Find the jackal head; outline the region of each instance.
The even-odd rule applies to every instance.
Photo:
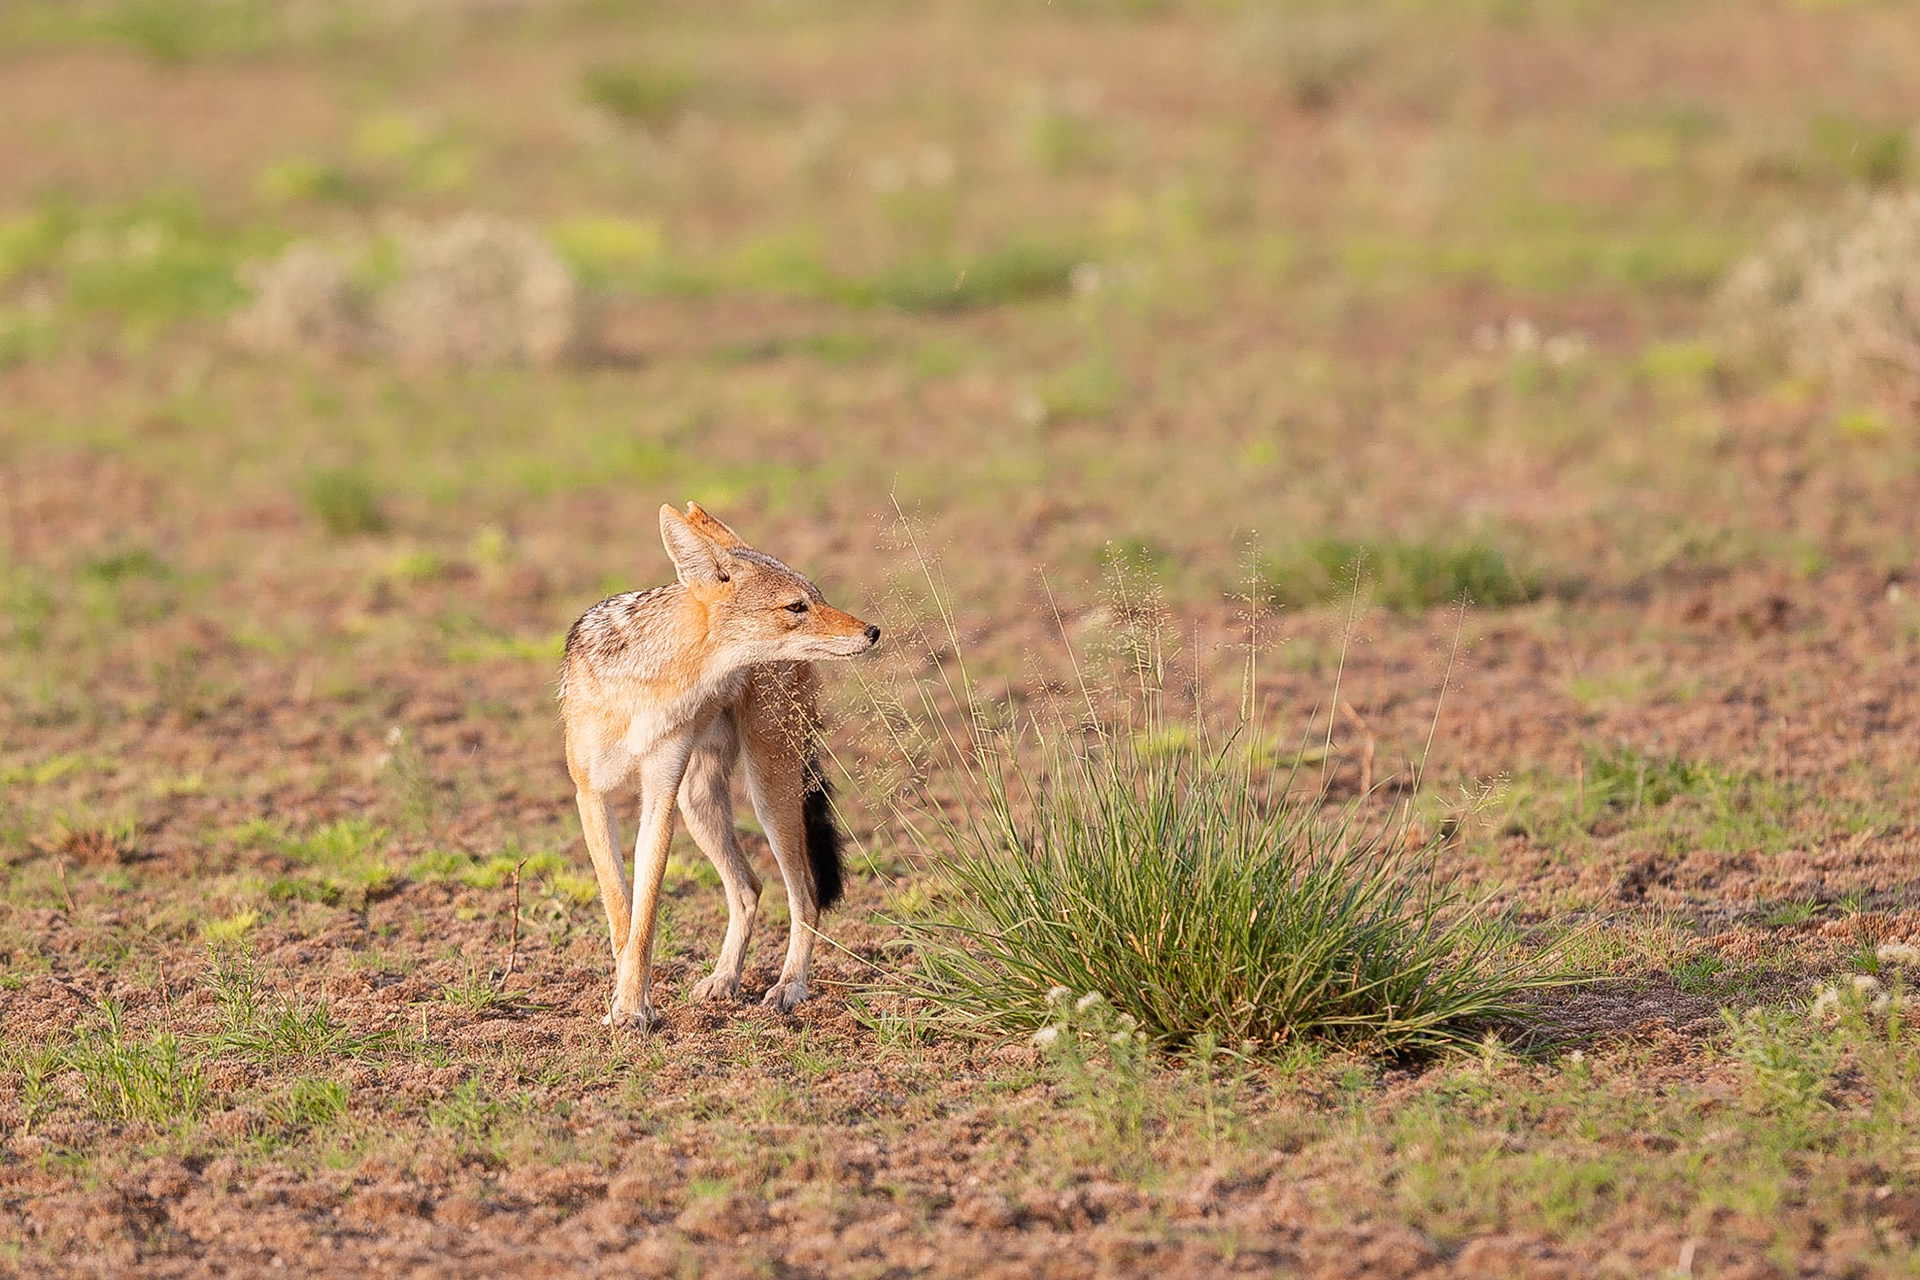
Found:
[[[682,585],[709,609],[709,631],[716,642],[742,664],[855,657],[878,644],[880,629],[830,605],[809,580],[777,559],[751,548],[727,526],[691,502],[685,515],[666,504],[659,511],[662,537]]]

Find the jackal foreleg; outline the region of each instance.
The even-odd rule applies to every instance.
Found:
[[[612,1026],[637,1025],[644,1029],[656,1023],[650,1001],[651,951],[672,833],[676,801],[688,759],[686,745],[674,750],[663,750],[641,762],[641,815],[635,851],[633,909],[628,933],[618,956],[614,997],[608,1021]]]
[[[612,953],[617,960],[630,929],[631,903],[619,846],[618,821],[612,799],[608,795],[583,788],[578,788],[576,797],[583,829],[600,888],[609,923]]]

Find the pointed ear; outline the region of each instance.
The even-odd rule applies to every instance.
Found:
[[[660,511],[660,523],[663,543],[674,564],[679,581],[683,584],[727,582],[730,578],[729,553],[697,529],[671,505],[663,505]]]
[[[732,549],[746,546],[744,540],[726,525],[705,511],[697,502],[689,501],[687,507],[686,520],[697,530],[721,547]]]

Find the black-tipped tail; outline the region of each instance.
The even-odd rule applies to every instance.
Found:
[[[833,906],[844,894],[841,857],[842,837],[833,814],[830,782],[820,770],[817,761],[809,761],[805,773],[803,816],[806,850],[817,905],[823,911]]]

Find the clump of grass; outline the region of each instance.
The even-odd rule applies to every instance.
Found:
[[[343,1082],[318,1078],[303,1077],[295,1079],[285,1091],[266,1101],[263,1108],[266,1118],[273,1128],[263,1145],[270,1150],[312,1133],[325,1131],[345,1119],[349,1112],[350,1090]]]
[[[260,1063],[356,1054],[368,1048],[373,1039],[334,1021],[324,1000],[309,1004],[298,999],[267,1001],[265,982],[249,950],[210,947],[210,968],[203,982],[214,995],[223,1028],[208,1039],[209,1046],[215,1053],[231,1053]]]
[[[1083,682],[1084,708],[1071,716],[1013,712],[984,702],[969,682],[940,696],[921,689],[928,722],[948,695],[971,711],[965,738],[938,734],[932,748],[963,789],[955,804],[931,796],[901,817],[935,868],[937,910],[903,923],[918,964],[903,984],[955,1032],[990,1037],[1027,1034],[1054,1024],[1061,993],[1093,993],[1153,1045],[1177,1049],[1203,1044],[1269,1052],[1305,1039],[1325,1039],[1396,1052],[1476,1042],[1492,1023],[1518,1018],[1529,992],[1570,982],[1545,956],[1524,954],[1509,931],[1488,928],[1434,865],[1435,844],[1414,838],[1404,823],[1367,824],[1358,809],[1329,810],[1320,791],[1295,789],[1296,771],[1270,767],[1247,724],[1221,736],[1199,716],[1183,724],[1166,715],[1164,655],[1152,609],[1126,599],[1127,612],[1143,620],[1121,641],[1120,659],[1130,673],[1100,692]]]
[[[225,917],[204,922],[201,928],[202,937],[210,946],[218,948],[241,944],[258,924],[260,919],[258,911],[247,908]]]
[[[161,64],[180,64],[202,57],[253,53],[267,47],[275,34],[272,8],[256,0],[230,0],[226,3],[207,4],[192,0],[121,0],[108,6],[102,24],[105,34],[125,41]]]
[[[183,1057],[177,1036],[166,1030],[142,1037],[133,1036],[124,1026],[124,1010],[110,998],[100,1003],[101,1023],[78,1034],[61,1058],[63,1065],[79,1074],[88,1106],[96,1118],[109,1122],[144,1121],[170,1126],[190,1122],[204,1106],[208,1085],[201,1069]]]
[[[63,1054],[58,1044],[0,1042],[0,1068],[14,1083],[21,1133],[31,1133],[37,1120],[52,1111],[59,1102],[57,1078],[63,1067]]]
[[[1463,600],[1484,608],[1509,608],[1537,597],[1542,588],[1538,577],[1519,568],[1499,549],[1478,541],[1444,546],[1419,542],[1322,539],[1281,557],[1263,557],[1259,574],[1264,592],[1271,604],[1301,606],[1346,598],[1355,590],[1356,581],[1367,584],[1378,602],[1403,613]]]
[[[659,127],[669,123],[681,113],[692,99],[696,88],[695,78],[683,69],[643,63],[598,63],[583,70],[579,78],[579,91],[583,100],[626,122],[651,127]]]
[[[1585,759],[1585,789],[1589,802],[1604,807],[1636,810],[1663,806],[1682,796],[1708,795],[1727,781],[1711,766],[1674,755],[1655,755],[1623,743],[1611,748],[1588,747]]]
[[[884,271],[854,293],[879,303],[912,312],[958,311],[1064,293],[1070,286],[1071,273],[1083,258],[1060,245],[1018,240],[966,260],[909,262]]]
[[[58,304],[49,304],[46,320],[55,323],[63,316],[102,314],[116,317],[127,331],[149,332],[164,324],[227,310],[243,295],[237,269],[245,254],[266,235],[261,229],[217,225],[194,196],[172,190],[123,204],[89,207],[56,200],[34,214],[0,223],[0,280],[31,276],[59,284]]]
[[[264,839],[279,852],[301,865],[303,874],[280,878],[268,887],[269,897],[275,900],[301,899],[333,904],[345,899],[357,907],[392,893],[400,885],[402,873],[385,852],[390,832],[363,818],[351,818],[320,826],[301,838],[272,834]]]
[[[481,1079],[470,1077],[453,1087],[446,1096],[431,1104],[428,1109],[428,1123],[435,1130],[472,1143],[484,1143],[507,1114],[507,1108],[499,1099],[495,1091],[487,1089]]]
[[[80,576],[85,579],[112,585],[136,578],[162,579],[168,576],[170,571],[166,563],[147,547],[134,546],[120,549],[92,559],[82,566]]]
[[[384,532],[390,525],[377,489],[365,472],[357,468],[341,468],[321,471],[313,476],[306,487],[306,497],[309,506],[329,533],[342,537]]]
[[[1459,927],[1460,897],[1433,872],[1430,848],[1410,844],[1398,829],[1362,830],[1354,813],[1329,821],[1316,798],[1292,798],[1235,752],[1140,753],[1132,735],[1106,735],[1090,746],[1057,732],[1038,736],[1025,763],[1012,744],[977,772],[983,815],[944,833],[958,847],[946,867],[948,915],[907,925],[921,964],[910,984],[959,1030],[1002,1035],[1037,1029],[1051,1018],[1048,991],[1097,992],[1157,1043],[1181,1047],[1208,1033],[1223,1043],[1274,1048],[1305,1037],[1327,1037],[1397,1050],[1472,1042],[1489,1022],[1518,1016],[1524,993],[1564,979],[1530,971],[1489,934]]]
[[[463,884],[482,889],[493,889],[509,884],[517,868],[526,880],[551,877],[565,870],[567,866],[566,857],[554,850],[544,850],[529,855],[520,853],[517,848],[510,848],[505,852],[458,869],[453,873]]]

